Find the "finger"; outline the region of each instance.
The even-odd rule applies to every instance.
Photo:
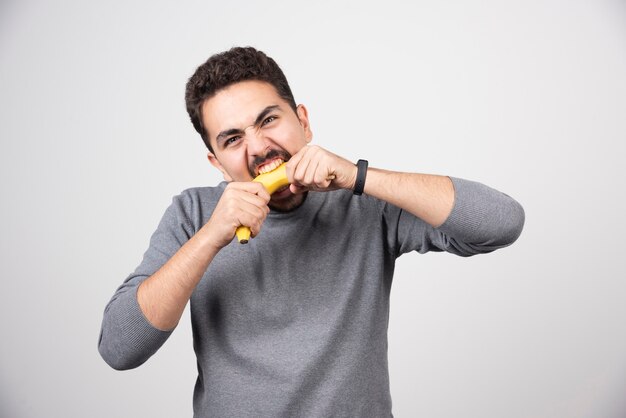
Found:
[[[258,223],[255,219],[263,219],[268,215],[270,210],[266,203],[260,197],[244,191],[234,190],[229,190],[227,195],[218,203],[218,207],[214,213],[220,219],[230,225],[235,229],[240,226],[254,226]]]
[[[269,211],[266,205],[264,208],[260,208],[254,205],[244,202],[237,208],[236,219],[237,226],[246,226],[250,228],[252,234],[256,235],[260,231],[262,223],[266,218]]]
[[[246,191],[241,191],[237,193],[237,199],[240,199],[261,208],[267,207],[270,200],[270,195],[266,190],[259,195],[250,193]]]
[[[310,186],[315,184],[315,179],[316,181],[317,173],[316,175],[319,165],[319,161],[317,160],[311,160],[307,166],[307,169],[305,173],[304,172],[304,177],[302,183],[304,185]]]
[[[310,149],[312,150],[307,155],[310,160],[305,176],[302,182],[304,185],[318,189],[326,189],[330,186],[331,182],[334,178],[333,170],[329,167],[332,162],[328,155],[328,152],[318,147]]]
[[[232,187],[227,186],[224,195],[227,199],[244,199],[252,203],[257,202],[256,205],[267,205],[270,200],[270,195],[262,184],[257,182],[247,182],[251,184],[238,183]]]
[[[307,152],[310,146],[305,146],[300,149],[297,153],[293,155],[287,163],[286,170],[288,179],[292,184],[295,180],[295,173],[296,169]]]
[[[327,189],[331,184],[334,175],[329,175],[329,170],[326,168],[318,167],[318,169],[315,176],[314,181],[315,186],[320,189]]]
[[[227,186],[227,190],[229,189],[241,191],[245,192],[249,194],[255,195],[261,198],[267,202],[270,200],[270,195],[265,188],[260,182],[255,182],[251,181],[249,182],[235,182],[231,183]]]
[[[303,185],[307,185],[305,178],[307,171],[309,168],[310,160],[307,158],[303,158],[298,164],[294,172],[294,181],[296,184]]]
[[[253,205],[260,208],[266,208],[269,201],[260,196],[242,190],[232,189],[226,191],[222,197],[223,204],[231,210],[245,203]]]
[[[289,187],[290,187],[290,191],[294,194],[300,194],[305,192],[309,190],[308,187],[295,184],[296,183],[291,183]]]

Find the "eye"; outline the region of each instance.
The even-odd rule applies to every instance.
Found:
[[[234,137],[227,138],[224,142],[223,144],[224,148],[225,148],[233,144],[238,141],[241,137],[239,136],[232,136]]]
[[[262,126],[264,126],[272,122],[278,118],[275,116],[270,116],[263,120],[261,127]]]

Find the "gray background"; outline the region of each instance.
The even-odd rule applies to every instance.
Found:
[[[473,418],[626,417],[626,290],[623,248],[626,181],[622,171],[626,133],[626,3],[618,0],[448,1],[188,2],[149,1],[135,2],[35,1],[0,1],[0,185],[1,189],[0,417],[190,417],[195,368],[188,314],[166,345],[145,365],[129,372],[114,372],[100,359],[96,347],[102,312],[113,291],[139,262],[150,235],[173,195],[188,187],[215,184],[221,178],[206,160],[205,151],[184,110],[183,91],[188,76],[211,54],[236,45],[253,45],[274,56],[287,74],[298,102],[308,105],[316,143],[350,159],[367,158],[374,167],[452,175],[480,181],[514,196],[526,207],[526,230],[516,245],[490,255],[464,259],[444,254],[406,255],[399,260],[393,289],[389,345],[391,387],[396,417]]]

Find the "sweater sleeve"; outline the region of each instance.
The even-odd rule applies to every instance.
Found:
[[[105,309],[102,322],[98,347],[101,355],[108,365],[118,370],[132,369],[142,364],[157,351],[168,338],[172,331],[162,331],[150,324],[143,314],[137,300],[137,290],[140,283],[154,273],[173,256],[176,251],[195,233],[185,209],[192,205],[189,193],[184,192],[180,195],[175,197],[163,216],[156,230],[151,237],[149,248],[145,253],[141,263],[116,291]]]
[[[451,177],[455,191],[455,199],[453,209],[444,223],[436,229],[409,213],[400,209],[385,208],[386,222],[388,226],[391,240],[390,246],[398,256],[409,251],[416,251],[423,253],[430,251],[445,251],[462,256],[470,256],[483,253],[488,253],[511,244],[520,236],[524,225],[525,215],[523,208],[517,201],[507,195],[480,183]]]

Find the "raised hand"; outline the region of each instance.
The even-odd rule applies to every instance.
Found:
[[[287,175],[291,184],[290,188],[293,193],[301,193],[308,190],[319,191],[327,191],[339,189],[353,189],[356,177],[357,169],[355,164],[316,145],[310,145],[304,147],[294,155],[287,163]]]

